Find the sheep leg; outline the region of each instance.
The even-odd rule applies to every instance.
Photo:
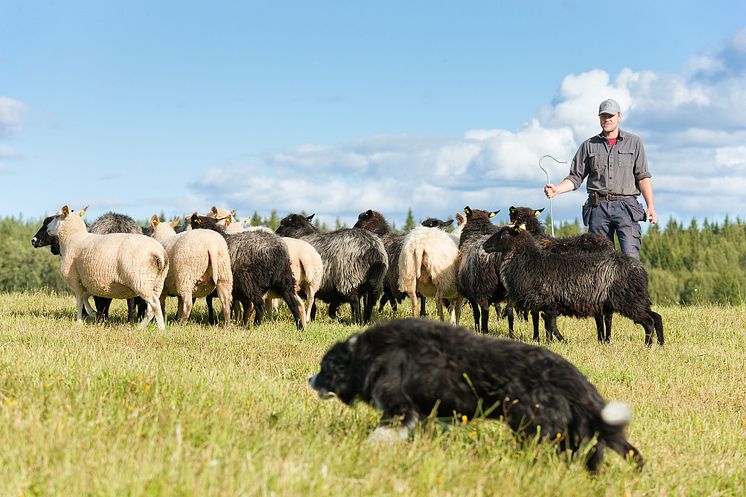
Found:
[[[454,298],[455,314],[455,324],[459,324],[460,322],[462,310],[463,303],[463,299],[460,295]]]
[[[506,305],[505,311],[507,314],[508,327],[509,335],[510,337],[514,337],[514,314],[512,305],[508,304],[509,305]]]
[[[78,322],[82,322],[83,320],[83,308],[84,310],[83,295],[81,294],[77,294],[75,295],[76,301],[76,321]]]
[[[436,293],[436,306],[439,318],[442,321],[444,321],[443,304],[443,300],[441,295],[439,291],[437,292]]]
[[[83,293],[81,297],[82,299],[82,304],[87,314],[95,320],[98,320],[99,315],[93,308],[90,304],[89,299],[89,294]],[[79,320],[83,320],[81,315],[79,312]],[[109,304],[110,302],[112,300],[109,300]]]
[[[185,300],[182,296],[178,296],[177,299],[177,313],[175,317],[176,321],[180,323],[181,324],[184,313]],[[163,310],[164,306],[162,306]]]
[[[315,320],[315,318],[317,310],[317,306],[315,302],[315,300],[311,306],[310,314],[311,320],[311,321]]]
[[[658,344],[662,346],[664,343],[664,339],[662,318],[659,314],[651,310],[649,312],[653,319],[654,323],[654,328],[656,332]]]
[[[482,307],[481,332],[484,334],[488,334],[489,312],[489,305]]]
[[[306,317],[306,323],[307,323],[313,320],[313,309],[315,305],[315,295],[311,288],[309,287],[305,289],[306,303],[305,301]]]
[[[604,322],[605,314],[597,313],[594,316],[597,329],[597,339],[599,343],[604,343]]]
[[[611,336],[612,323],[613,313],[611,312],[605,312],[604,314],[604,318],[606,330],[605,335],[605,342],[609,344]]]
[[[224,328],[230,324],[231,318],[232,288],[225,283],[224,281],[220,281],[216,286],[216,291],[221,302],[223,310],[224,322]]]
[[[480,309],[478,305],[475,301],[471,300],[469,300],[469,302],[472,308],[473,313],[474,325],[475,331],[478,332],[480,331]]]
[[[360,300],[359,296],[355,295],[351,297],[349,302],[351,306],[352,313],[354,322],[358,324],[362,324],[362,318],[360,306]]]
[[[135,298],[130,298],[132,299],[127,299],[127,321],[130,322],[134,321],[136,317],[137,310],[136,309]]]
[[[420,308],[420,317],[427,317],[426,300],[427,299],[423,296],[421,297]]]
[[[95,319],[98,321],[108,321],[109,310],[111,303],[112,299],[107,298],[103,297],[93,296],[96,313]],[[88,313],[93,317],[93,314]]]
[[[407,292],[406,292],[412,303],[412,317],[417,317],[418,305],[417,295],[415,291],[407,290]]]
[[[183,297],[183,301],[181,309],[181,315],[179,320],[178,320],[180,324],[185,324],[188,320],[192,311],[193,305],[193,301],[191,292],[189,290]]]
[[[301,321],[301,325],[300,329],[304,329],[307,323],[306,318],[306,312],[305,305],[303,301],[300,296],[295,293],[293,295],[297,304]]]
[[[553,329],[556,325],[556,315],[550,314],[545,311],[543,316],[545,325],[546,338],[547,342],[553,341]]]
[[[208,310],[208,323],[212,325],[216,322],[214,310],[212,300],[217,295],[215,291],[211,292],[206,298],[206,302]]]
[[[364,323],[368,323],[370,320],[372,314],[373,308],[375,304],[376,298],[375,294],[372,292],[366,292],[366,297],[365,302],[364,313],[363,317]]]
[[[255,314],[254,319],[254,325],[257,326],[262,324],[264,313],[264,301],[260,296],[260,298],[253,300],[252,303],[254,307]],[[288,305],[292,308],[295,303],[292,299],[288,297],[284,297],[284,299]],[[295,312],[294,315],[295,318]]]

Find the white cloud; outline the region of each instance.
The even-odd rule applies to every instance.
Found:
[[[23,122],[23,116],[26,110],[26,106],[22,102],[5,97],[0,96],[0,138],[6,138],[20,130]]]
[[[640,135],[645,143],[656,192],[656,208],[664,220],[669,213],[681,218],[694,216],[716,218],[724,212],[743,216],[746,211],[746,145],[746,93],[746,28],[709,53],[694,55],[682,75],[624,69],[615,77],[600,69],[566,76],[559,84],[558,95],[518,130],[490,129],[467,130],[462,137],[387,135],[371,137],[336,146],[308,144],[240,164],[211,168],[190,185],[196,198],[219,201],[248,215],[255,210],[265,215],[274,208],[281,214],[300,211],[315,212],[326,222],[340,216],[351,225],[359,211],[375,208],[400,225],[410,206],[417,217],[448,217],[465,206],[495,210],[518,204],[545,208],[548,204],[541,191],[545,178],[537,163],[545,153],[569,161],[582,140],[600,131],[596,114],[598,103],[607,98],[617,99],[623,111],[622,127]],[[559,197],[553,203],[556,219],[576,219],[585,195],[583,190]],[[569,166],[547,162],[553,183],[558,183],[567,173]]]

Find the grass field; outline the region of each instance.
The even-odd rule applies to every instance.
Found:
[[[307,385],[307,377],[317,370],[321,356],[332,343],[363,328],[320,319],[303,332],[296,331],[287,316],[252,329],[233,326],[226,330],[197,323],[158,332],[153,325],[141,332],[124,322],[125,304],[113,303],[110,325],[75,323],[73,297],[38,293],[0,295],[0,496],[137,496],[141,495],[198,496],[270,495],[285,496],[426,496],[531,495],[578,496],[745,495],[746,484],[746,307],[658,307],[666,329],[666,348],[644,346],[642,329],[618,315],[611,345],[596,344],[594,320],[560,319],[559,326],[568,341],[549,346],[583,370],[607,400],[618,399],[632,404],[635,418],[627,435],[648,462],[641,474],[611,451],[606,452],[606,464],[596,478],[589,477],[582,464],[559,456],[548,446],[518,446],[502,423],[478,420],[446,429],[435,423],[425,423],[408,442],[392,446],[371,446],[365,440],[378,421],[378,413],[364,404],[349,408],[336,401],[319,402]],[[506,335],[505,322],[492,319],[492,334]],[[531,338],[530,323],[516,321],[524,340]],[[204,319],[204,304],[198,303],[195,318]],[[466,311],[462,323],[471,326],[472,316]],[[174,313],[175,301],[169,301],[169,317]],[[394,317],[389,310],[378,319]]]

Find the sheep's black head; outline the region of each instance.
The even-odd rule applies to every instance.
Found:
[[[544,229],[543,225],[538,218],[544,209],[537,210],[526,207],[515,207],[511,206],[509,210],[509,216],[511,223],[515,225],[526,224],[528,231],[535,234],[544,234]]]
[[[288,237],[299,237],[319,231],[311,224],[311,221],[315,215],[305,216],[301,214],[291,214],[280,220],[280,225],[275,231],[277,235]]]
[[[380,212],[369,210],[363,212],[358,215],[358,220],[353,227],[363,229],[381,235],[389,233],[390,229],[384,217]]]
[[[524,223],[518,226],[512,225],[502,226],[498,231],[488,238],[483,245],[484,250],[489,253],[496,252],[504,253],[509,251],[515,246],[516,242],[526,230]]]
[[[188,218],[192,229],[209,229],[217,232],[225,235],[225,228],[218,224],[218,220],[212,217],[208,216],[200,216],[195,212]]]
[[[447,221],[443,221],[436,218],[428,218],[421,222],[421,225],[425,227],[436,228],[440,229],[445,230],[453,223],[453,218]]]
[[[501,210],[493,211],[488,211],[476,209],[472,210],[469,206],[464,207],[464,212],[468,221],[471,221],[479,219],[483,219],[488,220],[495,217]]]
[[[41,227],[34,236],[31,241],[34,248],[38,248],[46,246],[50,246],[51,253],[55,255],[60,255],[59,239],[55,236],[49,235],[47,228],[50,223],[54,218],[54,216],[50,216],[45,218]]]

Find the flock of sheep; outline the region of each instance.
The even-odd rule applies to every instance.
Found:
[[[280,298],[286,303],[299,330],[315,317],[315,298],[329,303],[329,315],[334,318],[342,304],[349,303],[355,323],[368,322],[378,302],[380,312],[387,303],[395,310],[406,295],[412,301],[412,316],[423,315],[425,298],[434,298],[441,321],[447,307],[451,322],[459,323],[464,298],[473,308],[475,330],[487,333],[490,307],[504,303],[511,338],[513,334],[513,310],[532,315],[535,339],[539,340],[539,319],[543,316],[547,340],[562,339],[556,321],[558,315],[595,318],[600,342],[610,340],[612,316],[617,311],[645,329],[645,343],[651,345],[654,332],[660,345],[664,343],[661,316],[651,310],[647,274],[639,261],[617,252],[606,238],[588,234],[563,238],[548,238],[538,218],[540,210],[510,207],[510,224],[501,227],[490,222],[497,212],[465,208],[453,232],[446,231],[453,222],[429,218],[406,235],[393,233],[382,214],[372,210],[361,213],[354,227],[321,234],[311,223],[313,216],[294,214],[284,217],[275,233],[265,227],[247,227],[236,221],[230,211],[213,207],[205,217],[195,213],[183,221],[160,222],[154,214],[149,228],[143,228],[126,215],[107,213],[89,227],[83,220],[85,210],[74,212],[66,206],[45,221],[31,242],[36,248],[49,245],[53,253],[61,255],[61,274],[75,294],[79,322],[86,316],[106,318],[110,298],[129,299],[128,318],[141,317],[140,328],[155,318],[159,330],[165,326],[163,309],[167,295],[179,298],[177,321],[189,319],[194,299],[206,296],[211,323],[216,321],[211,299],[216,295],[221,301],[225,326],[234,317],[246,324],[253,313],[255,325],[261,324],[266,308],[275,309]],[[88,301],[93,295],[96,307],[95,311]]]

